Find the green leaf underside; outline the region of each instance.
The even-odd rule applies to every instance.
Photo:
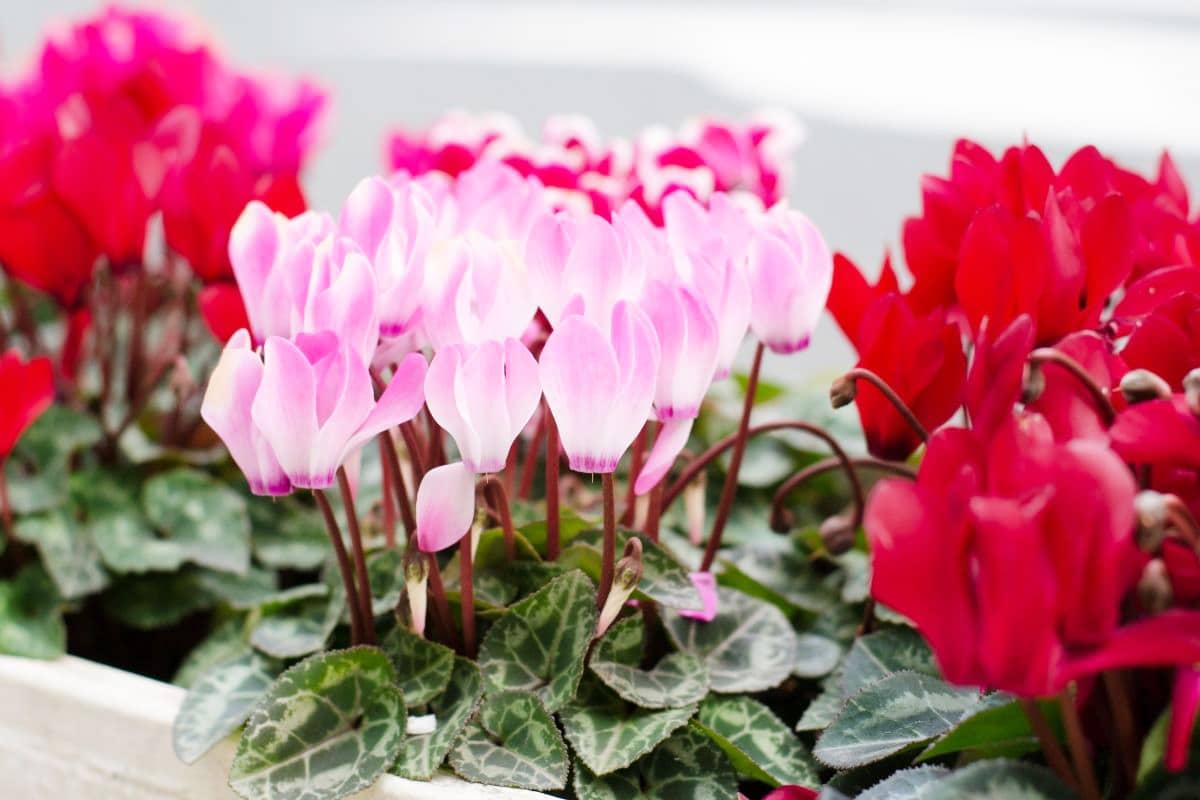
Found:
[[[709,689],[707,671],[703,661],[689,653],[672,653],[666,656],[651,670],[643,670],[638,667],[643,645],[644,625],[640,617],[634,616],[620,620],[614,624],[597,645],[589,664],[591,671],[624,700],[644,708],[667,708],[687,706],[698,702],[704,698]]]
[[[404,741],[406,722],[404,698],[393,685],[395,674],[386,654],[376,648],[360,647],[318,654],[289,669],[271,687],[249,717],[230,772],[230,786],[246,800],[321,800],[344,797],[369,785],[394,762]]]
[[[449,762],[457,774],[468,781],[493,785],[538,790],[556,790],[565,787],[569,765],[566,747],[553,720],[535,694],[522,691],[505,691],[490,696],[484,703],[474,719],[467,726],[449,754]]]
[[[187,561],[221,571],[244,574],[249,567],[250,551],[250,525],[245,499],[234,490],[202,472],[186,468],[179,468],[152,477],[144,486],[142,501],[146,518],[180,549]]]
[[[431,702],[431,712],[435,715],[437,726],[433,733],[406,737],[400,757],[391,771],[395,774],[409,779],[428,780],[436,773],[462,731],[478,707],[483,691],[482,679],[478,667],[467,659],[455,657],[448,685],[438,698]]]
[[[173,742],[176,755],[185,763],[193,763],[244,722],[257,702],[265,693],[281,669],[279,665],[253,652],[247,652],[212,667],[198,677],[185,698],[173,724]]]
[[[428,640],[399,625],[387,635],[381,645],[395,667],[398,685],[411,709],[429,702],[442,693],[450,682],[455,662],[454,652],[443,645]]]
[[[574,786],[579,800],[729,800],[735,796],[737,789],[735,773],[721,750],[703,734],[688,726],[673,735],[652,752],[628,768],[603,776],[596,776],[584,765],[576,764]]]
[[[971,688],[954,687],[934,677],[912,672],[897,672],[865,687],[848,700],[838,716],[822,733],[814,748],[814,755],[824,764],[841,770],[874,762],[912,746],[932,739],[951,729],[980,703],[979,691]]]
[[[327,597],[309,597],[287,605],[277,612],[266,616],[256,625],[250,635],[250,641],[253,646],[268,655],[280,658],[293,658],[308,655],[323,648],[340,620],[345,603],[344,592],[335,592]]]
[[[932,784],[920,796],[922,800],[1073,800],[1077,795],[1066,787],[1053,773],[1044,767],[1026,762],[998,759],[992,759],[974,763],[953,772]]]
[[[790,675],[796,660],[797,637],[788,620],[775,606],[729,589],[719,588],[719,605],[716,617],[707,623],[687,619],[669,611],[664,612],[663,621],[668,634],[679,650],[701,657],[706,665],[712,690],[721,693],[759,692],[777,686]]]
[[[581,686],[578,699],[561,710],[559,716],[566,736],[576,754],[595,775],[604,775],[630,765],[686,724],[696,710],[696,705],[658,710],[642,709],[627,703],[592,677]]]
[[[737,769],[748,777],[771,785],[792,784],[815,788],[820,786],[818,766],[803,744],[781,720],[765,705],[749,697],[724,697],[712,696],[701,705],[698,720],[703,729],[725,752]]]
[[[61,613],[61,599],[52,580],[40,566],[31,564],[24,567],[12,580],[0,582],[0,653],[31,658],[52,659],[64,655],[66,648],[66,630]]]
[[[78,523],[62,508],[44,514],[22,518],[16,523],[15,532],[17,538],[36,547],[43,563],[64,598],[71,599],[80,598],[104,589],[111,580],[103,566],[99,552],[86,527]]]
[[[701,610],[702,605],[700,597],[689,576],[688,570],[659,544],[639,533],[618,529],[616,537],[616,553],[621,554],[630,535],[640,538],[643,549],[643,575],[638,584],[635,594],[655,601],[668,608],[684,610]],[[580,532],[571,547],[574,558],[564,552],[564,560],[584,569],[596,581],[599,576],[603,534],[599,529]]]
[[[557,711],[573,697],[583,671],[583,659],[596,627],[595,587],[583,572],[573,570],[553,580],[543,588],[516,604],[490,628],[480,647],[478,662],[489,692],[519,690],[534,691],[549,711]]]
[[[943,767],[926,765],[918,767],[900,770],[856,797],[856,800],[924,800],[931,786],[941,779],[950,774],[950,770]]]

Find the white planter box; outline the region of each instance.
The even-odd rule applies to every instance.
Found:
[[[158,800],[177,799],[213,800],[235,796],[225,781],[237,741],[231,736],[191,767],[178,761],[172,749],[172,721],[186,693],[180,688],[70,656],[51,662],[0,656],[0,773],[3,777],[0,796],[25,800]],[[427,784],[385,775],[371,788],[355,796],[367,800],[547,800],[541,793],[482,786],[442,776]]]

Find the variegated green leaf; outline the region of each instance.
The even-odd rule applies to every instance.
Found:
[[[821,682],[822,691],[805,709],[796,726],[797,731],[810,731],[823,729],[834,720],[844,704],[845,699],[840,691],[841,671],[840,666]]]
[[[700,657],[706,665],[712,690],[722,693],[756,692],[772,688],[783,682],[790,674],[796,661],[797,637],[787,618],[774,606],[730,589],[720,588],[718,613],[710,623],[687,619],[676,613],[664,610],[663,619],[668,635],[680,650]]]
[[[106,611],[125,624],[138,629],[149,630],[174,624],[191,614],[214,606],[217,600],[200,582],[199,574],[193,568],[174,572],[153,572],[140,575],[127,575],[120,578],[103,596]]]
[[[318,654],[289,669],[273,684],[248,719],[230,773],[230,786],[245,800],[330,800],[347,796],[370,785],[397,757],[405,736],[406,719],[404,699],[393,685],[395,671],[384,653],[376,648],[361,647]]]
[[[450,680],[455,660],[454,652],[445,646],[426,639],[401,626],[397,626],[383,639],[382,648],[391,660],[396,670],[398,687],[402,690],[411,709],[429,702],[443,692]]]
[[[828,674],[836,667],[842,656],[842,648],[832,639],[809,633],[797,634],[795,659],[792,669],[792,674],[805,679],[819,678]]]
[[[53,660],[66,652],[66,629],[61,613],[62,600],[53,582],[40,565],[31,564],[26,566],[10,581],[0,581],[0,654]]]
[[[626,702],[594,678],[588,678],[581,686],[578,699],[561,710],[559,716],[566,736],[576,754],[595,775],[603,775],[627,767],[687,723],[696,710],[696,705],[659,710],[643,709]]]
[[[16,513],[29,514],[48,510],[65,504],[68,496],[69,476],[68,461],[72,453],[100,442],[103,434],[97,421],[91,416],[61,405],[53,405],[35,420],[18,441],[11,455],[3,466],[6,472],[11,508]]]
[[[1027,717],[1017,701],[1002,692],[985,696],[976,707],[950,730],[929,745],[916,760],[923,761],[967,750],[977,751],[975,754],[1014,756],[1037,750],[1040,746]],[[1062,730],[1061,710],[1057,702],[1043,701],[1040,706],[1052,729]]]
[[[1066,787],[1053,773],[1044,767],[1026,762],[1000,759],[979,761],[957,770],[933,784],[920,796],[922,800],[1073,800],[1077,795]],[[1179,796],[1180,800],[1184,797],[1195,797],[1190,794]]]
[[[746,696],[726,697],[712,696],[701,705],[698,720],[703,731],[721,747],[738,771],[750,778],[770,785],[793,784],[814,788],[820,785],[817,765],[803,744],[792,732],[766,705]]]
[[[569,764],[565,745],[552,718],[536,695],[521,691],[505,691],[490,696],[481,707],[475,719],[468,724],[449,755],[449,763],[459,775],[469,781],[494,785],[539,790],[556,790],[565,787]]]
[[[367,560],[368,573],[372,596],[372,612],[376,617],[390,614],[399,602],[404,585],[404,578],[401,563],[401,551],[394,548],[388,548],[371,554]]]
[[[341,592],[335,592],[325,597],[309,597],[290,603],[263,617],[251,632],[250,641],[254,647],[269,655],[279,658],[293,658],[307,655],[323,648],[340,620],[345,604],[345,595]]]
[[[840,714],[822,733],[814,749],[814,754],[823,764],[840,769],[847,769],[876,761],[945,733],[981,703],[978,690],[952,686],[934,677],[912,672],[897,672],[867,686],[848,699]]]
[[[933,784],[950,774],[950,770],[943,767],[927,765],[898,771],[857,796],[856,800],[925,800]]]
[[[848,653],[844,664],[841,685],[842,694],[848,698],[865,686],[898,671],[911,671],[936,677],[941,676],[930,648],[915,630],[902,627],[890,627],[858,638]]]
[[[242,574],[203,569],[197,571],[201,585],[216,598],[237,610],[248,610],[259,606],[281,594],[277,587],[277,575],[272,571],[252,567]]]
[[[583,572],[573,570],[553,580],[543,588],[516,604],[490,628],[480,647],[478,662],[489,691],[524,690],[535,692],[549,711],[556,711],[573,697],[583,671],[583,659],[596,628],[595,587]]]
[[[181,549],[188,561],[217,570],[242,574],[248,569],[250,556],[249,519],[245,501],[236,491],[201,472],[187,468],[179,468],[152,477],[144,486],[142,502],[147,519]]]
[[[257,561],[270,568],[281,569],[312,570],[320,566],[332,549],[323,521],[316,509],[285,498],[251,498],[248,507],[252,530],[252,545]]]
[[[672,653],[662,658],[652,670],[641,670],[638,665],[643,648],[644,626],[640,615],[617,621],[597,645],[589,664],[593,673],[624,700],[644,708],[666,708],[687,706],[699,702],[707,694],[709,687],[706,667],[698,657],[687,653]]]
[[[257,702],[265,693],[281,670],[281,665],[251,651],[213,666],[199,677],[186,696],[173,724],[173,742],[176,755],[185,763],[193,763],[244,722]]]
[[[43,563],[64,598],[75,599],[97,592],[108,586],[110,579],[102,564],[99,552],[86,527],[78,523],[62,508],[38,515],[25,517],[16,522],[15,531],[17,538],[36,547]]]
[[[729,800],[735,796],[737,789],[736,776],[727,759],[719,748],[704,735],[688,726],[676,733],[649,754],[630,767],[598,778],[583,765],[577,764],[574,785],[579,800]]]
[[[478,667],[467,659],[455,657],[449,683],[445,689],[431,704],[431,712],[435,717],[437,727],[431,734],[410,735],[406,740],[400,756],[392,770],[395,774],[409,779],[428,780],[436,773],[462,731],[477,708],[483,691],[482,679]]]
[[[210,634],[190,651],[172,678],[172,683],[188,690],[200,676],[211,668],[224,661],[240,657],[252,652],[244,617],[239,615],[227,619],[214,628]]]
[[[689,576],[688,570],[659,544],[642,534],[619,529],[616,538],[616,551],[621,554],[630,535],[640,539],[643,547],[643,574],[637,586],[636,596],[653,600],[668,608],[687,610],[700,610],[702,605],[699,595]],[[568,552],[564,551],[563,558],[565,562],[585,570],[593,580],[598,580],[600,572],[600,559],[603,532],[596,530],[580,532]]]

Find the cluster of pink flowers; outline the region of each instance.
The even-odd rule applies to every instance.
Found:
[[[236,224],[229,244],[232,266],[248,311],[249,327],[230,339],[206,392],[202,414],[225,442],[257,494],[330,487],[341,464],[352,473],[364,441],[412,419],[425,403],[433,420],[453,438],[462,461],[430,467],[416,495],[417,539],[423,550],[438,551],[462,539],[472,519],[474,475],[498,472],[544,399],[572,470],[610,474],[648,420],[661,421],[661,431],[635,486],[640,495],[657,485],[681,452],[710,384],[727,375],[748,329],[773,352],[790,353],[805,347],[824,306],[832,277],[832,257],[817,229],[803,215],[780,205],[766,211],[715,192],[705,207],[686,192],[673,192],[663,200],[664,227],[655,227],[636,201],[625,201],[609,218],[559,208],[538,178],[522,176],[509,166],[482,162],[452,180],[437,173],[364,179],[349,196],[338,218],[310,211],[291,220],[254,201]]]
[[[548,118],[540,139],[530,137],[513,118],[502,113],[475,115],[460,111],[448,113],[423,132],[396,131],[387,142],[389,167],[416,176],[437,171],[453,178],[480,162],[496,162],[508,165],[524,176],[536,176],[549,190],[556,204],[587,210],[609,219],[625,201],[633,198],[656,224],[662,224],[664,198],[675,190],[685,190],[704,203],[712,194],[739,191],[754,195],[768,208],[785,197],[785,182],[794,149],[803,136],[798,122],[780,112],[762,113],[743,123],[708,118],[689,121],[678,132],[659,125],[646,128],[633,140],[603,138],[591,120],[574,114]]]
[[[231,67],[191,27],[158,13],[112,8],[48,36],[29,71],[0,91],[0,261],[10,276],[53,296],[66,310],[79,313],[76,323],[86,325],[87,290],[96,264],[103,258],[118,275],[145,265],[147,236],[152,217],[160,213],[167,245],[210,287],[200,302],[218,318],[227,314],[231,295],[217,287],[232,278],[226,246],[229,231],[247,201],[258,199],[286,214],[300,213],[306,204],[296,179],[315,136],[326,97],[313,85],[250,75]]]

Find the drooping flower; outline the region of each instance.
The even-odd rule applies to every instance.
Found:
[[[488,341],[478,345],[452,345],[441,349],[434,356],[425,379],[425,398],[430,412],[441,427],[454,438],[466,468],[477,474],[494,473],[503,469],[512,443],[531,419],[541,397],[537,362],[525,346],[514,338],[502,341]]]
[[[54,384],[52,367],[48,358],[38,357],[24,361],[16,349],[10,349],[0,357],[0,385],[5,388],[0,394],[0,467],[12,451],[21,435],[54,401]]]
[[[832,283],[832,256],[819,231],[807,218],[796,212],[777,207],[771,211],[756,231],[748,250],[748,275],[752,300],[750,326],[758,339],[772,351],[785,354],[795,352],[806,347],[826,302]]]
[[[642,311],[628,301],[615,303],[607,330],[581,316],[571,315],[562,320],[547,340],[540,357],[539,370],[543,391],[558,427],[562,445],[572,470],[593,473],[613,473],[619,460],[649,417],[660,359],[660,347],[652,325]]]
[[[428,553],[440,551],[456,544],[469,532],[475,511],[475,480],[473,472],[461,462],[453,462],[430,470],[424,475],[417,491],[415,508],[416,522],[416,538],[419,549]]]

